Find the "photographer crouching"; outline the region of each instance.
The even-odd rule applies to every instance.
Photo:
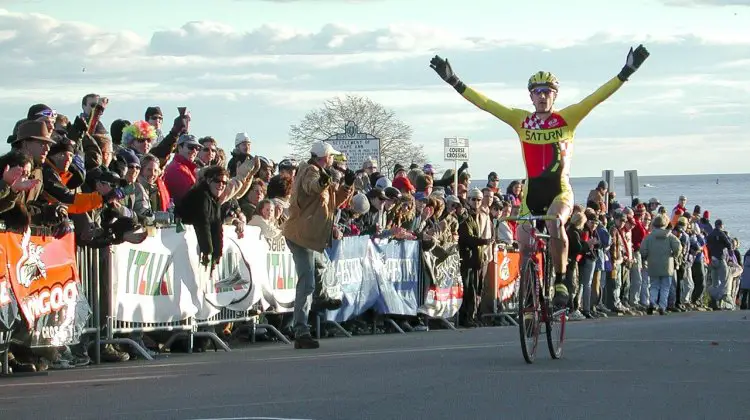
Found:
[[[314,349],[319,347],[318,341],[312,338],[307,322],[310,308],[310,297],[317,291],[313,299],[313,308],[333,310],[341,307],[342,301],[326,296],[322,284],[322,274],[326,267],[326,261],[322,253],[332,240],[334,218],[338,207],[349,198],[355,178],[354,172],[349,169],[344,170],[344,181],[337,187],[333,184],[331,174],[334,156],[342,154],[327,143],[319,141],[312,144],[310,160],[300,165],[295,178],[290,199],[289,217],[284,226],[283,231],[288,247],[292,254],[298,276],[293,318],[296,349]]]

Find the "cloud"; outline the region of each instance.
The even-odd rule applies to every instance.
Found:
[[[160,30],[146,36],[32,14],[13,13],[0,8],[0,64],[4,72],[0,84],[0,126],[9,131],[31,103],[45,102],[69,116],[79,112],[80,98],[92,90],[112,98],[104,123],[116,118],[141,119],[146,106],[161,105],[169,121],[177,106],[189,106],[195,119],[191,126],[199,135],[214,134],[226,148],[239,130],[265,140],[257,142],[258,152],[274,158],[285,154],[289,126],[328,98],[346,93],[365,95],[395,110],[400,118],[415,128],[415,140],[426,143],[428,153],[448,135],[468,135],[478,147],[471,164],[484,174],[497,165],[520,166],[516,135],[513,130],[492,116],[475,108],[439,79],[428,66],[429,59],[436,53],[449,57],[457,73],[468,85],[509,106],[529,109],[529,96],[524,87],[529,75],[540,69],[552,69],[563,82],[558,102],[560,108],[578,101],[619,72],[629,46],[644,41],[653,55],[619,92],[598,107],[576,132],[589,162],[577,161],[575,175],[591,173],[589,167],[635,144],[645,146],[647,141],[679,142],[680,136],[691,136],[693,147],[717,133],[739,139],[750,127],[743,113],[750,84],[748,40],[718,43],[699,34],[654,38],[600,33],[552,47],[524,37],[513,39],[456,36],[442,27],[393,25],[367,30],[331,23],[315,31],[271,24],[243,31],[221,23],[194,21],[171,30]],[[613,139],[643,139],[641,143]],[[586,139],[603,139],[590,146]],[[434,161],[442,160],[437,146]],[[701,167],[698,154],[693,164]]]

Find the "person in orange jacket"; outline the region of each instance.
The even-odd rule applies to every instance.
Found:
[[[97,192],[83,193],[77,191],[78,185],[70,183],[72,175],[69,169],[75,154],[75,143],[71,140],[64,136],[58,136],[55,143],[51,147],[46,160],[42,169],[43,177],[43,194],[46,200],[51,203],[60,203],[66,205],[68,214],[82,214],[100,208],[106,202],[118,199],[118,191],[120,196],[124,196],[121,192],[105,183],[97,182],[96,186]]]

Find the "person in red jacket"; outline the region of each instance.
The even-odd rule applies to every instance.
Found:
[[[630,277],[631,285],[629,295],[629,301],[633,304],[640,304],[645,308],[649,306],[649,290],[648,277],[643,277],[643,265],[640,251],[641,243],[648,234],[647,230],[644,224],[644,216],[646,212],[645,205],[641,203],[636,206],[633,217],[631,234],[634,259],[630,272]]]
[[[176,204],[177,204],[192,186],[196,183],[197,173],[197,167],[195,160],[202,147],[193,134],[182,134],[177,141],[177,152],[172,161],[166,166],[164,174],[164,181],[170,195]]]

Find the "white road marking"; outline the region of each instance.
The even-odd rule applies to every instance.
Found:
[[[12,383],[4,384],[0,384],[0,388],[15,387],[41,386],[58,385],[86,384],[89,383],[101,383],[125,381],[130,381],[152,379],[170,378],[184,375],[152,375],[150,376],[139,376],[123,377],[111,378],[89,379],[84,379],[60,381],[38,382],[21,382],[13,381]]]

